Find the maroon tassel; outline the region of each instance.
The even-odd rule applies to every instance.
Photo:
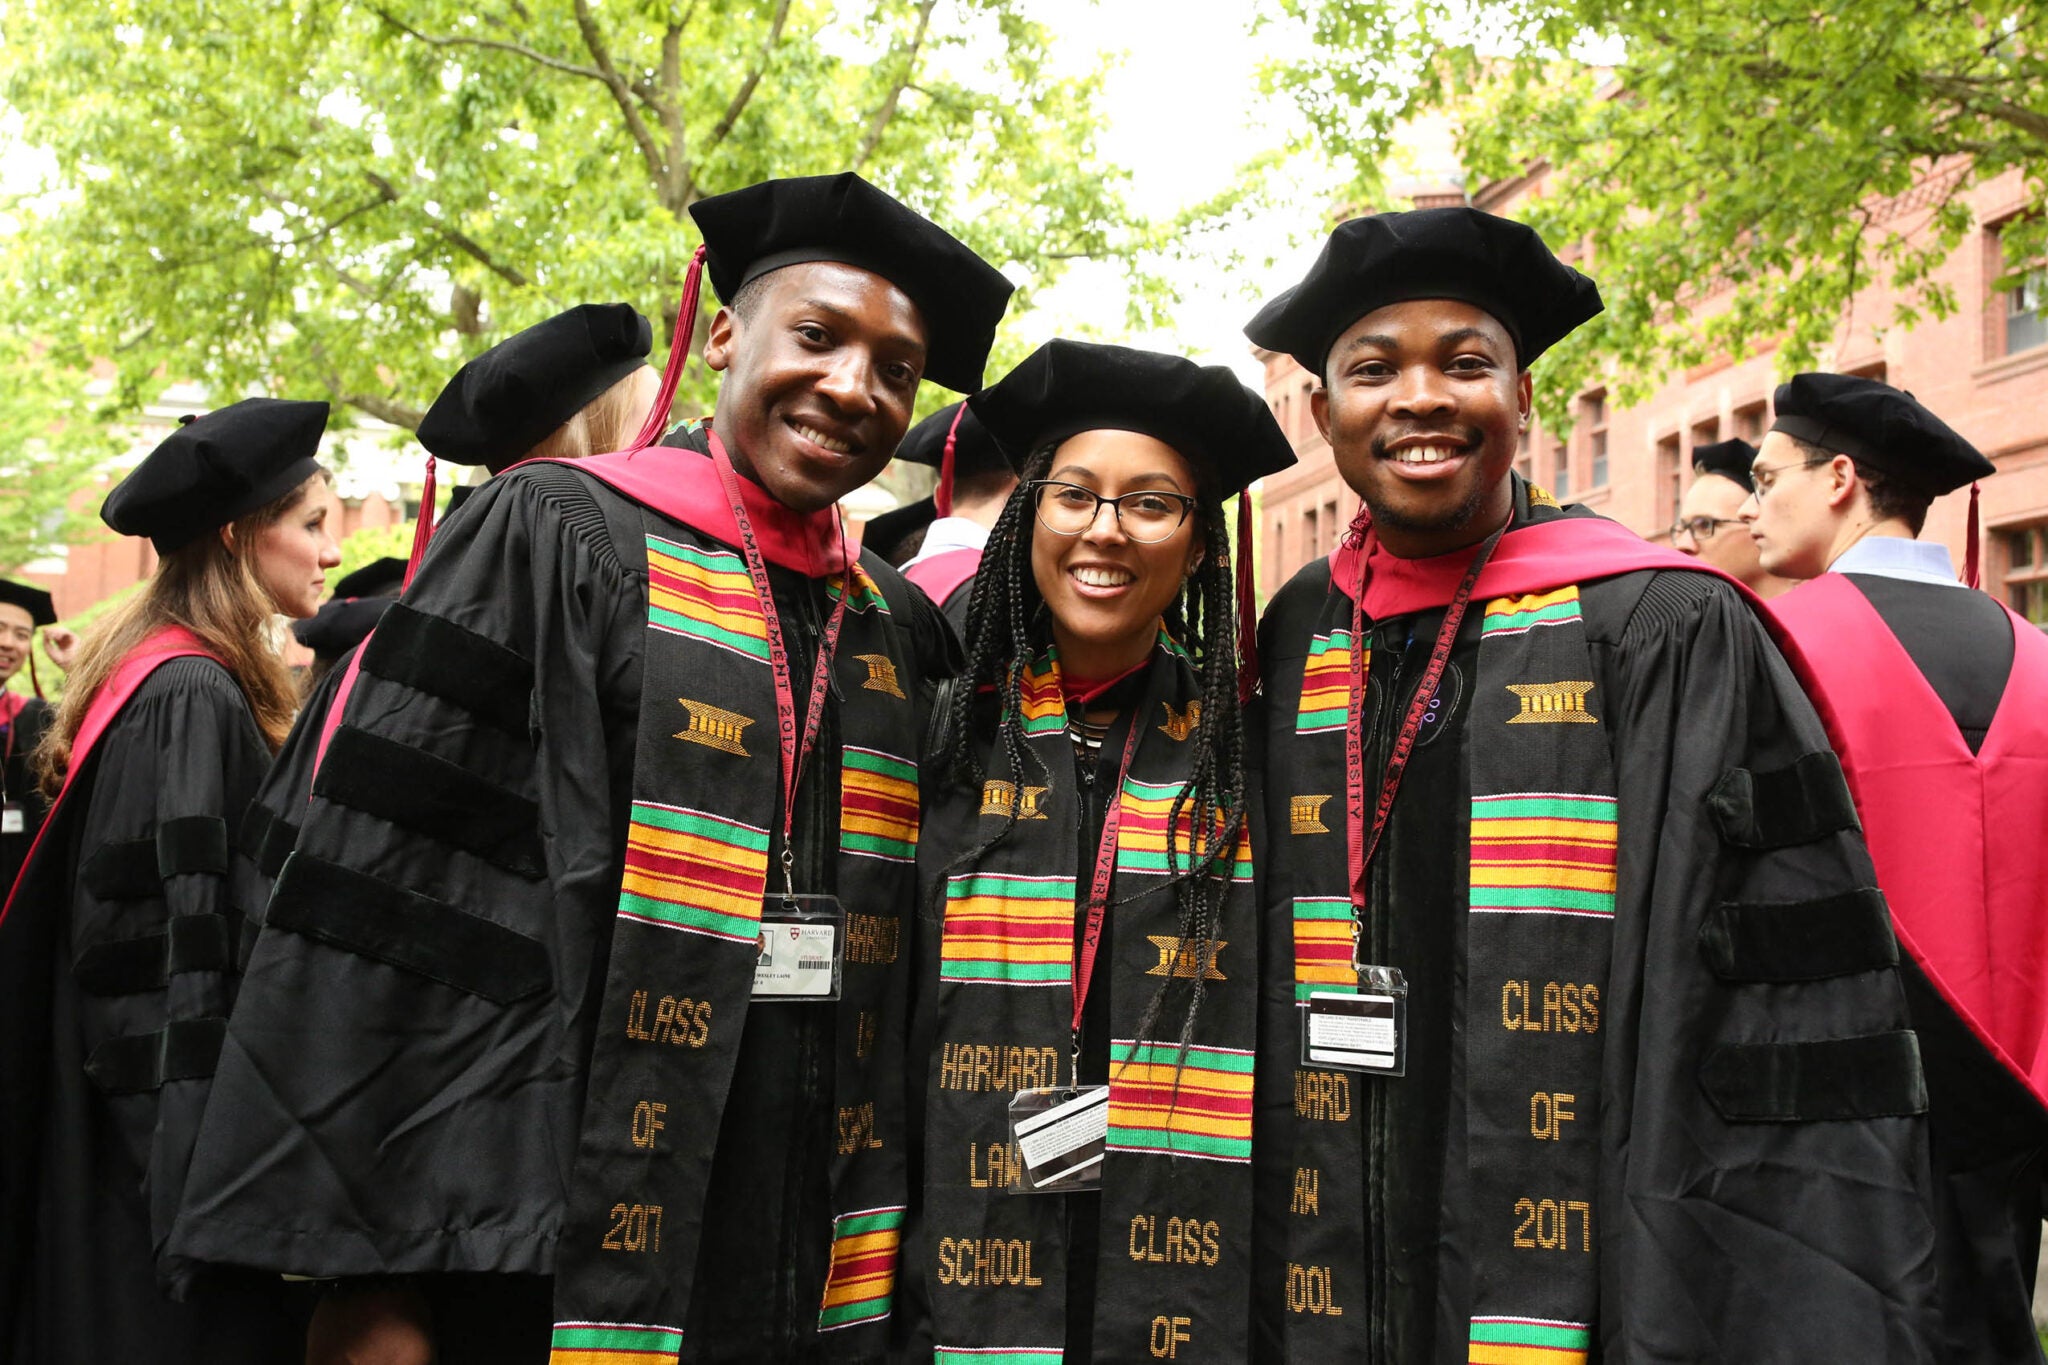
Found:
[[[40,684],[35,659],[35,652],[32,641],[32,646],[28,653],[28,664],[33,692],[38,700],[46,700]]]
[[[957,408],[945,441],[938,481],[933,494],[934,507],[938,518],[952,516],[956,455],[957,430],[967,410],[964,400]]]
[[[1256,639],[1258,614],[1255,592],[1254,554],[1254,525],[1251,494],[1246,488],[1238,493],[1236,583],[1238,622],[1239,676],[1238,685],[1240,704],[1247,704],[1257,690],[1260,671]]]
[[[427,459],[415,532],[402,587],[409,587],[417,571],[435,528],[436,515],[436,459],[430,454]]]
[[[1979,485],[1972,482],[1967,522],[1967,543],[1963,581],[1971,589],[1981,589],[1981,541],[1979,499]]]
[[[701,296],[701,281],[706,248],[701,244],[693,254],[686,273],[672,347],[664,370],[662,383],[656,401],[629,449],[637,450],[650,446],[664,434],[682,369],[690,353]]]

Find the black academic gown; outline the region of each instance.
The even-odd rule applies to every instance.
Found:
[[[0,829],[0,900],[13,883],[38,832],[47,809],[32,772],[31,756],[54,717],[54,708],[37,697],[26,701],[11,723],[0,726],[0,798],[0,805],[21,808],[21,828],[17,833]]]
[[[221,664],[187,657],[161,665],[120,711],[77,777],[9,916],[7,979],[9,1101],[36,1115],[34,1212],[6,1230],[6,1264],[21,1271],[12,1283],[0,1276],[1,1349],[20,1365],[107,1361],[216,1365],[293,1361],[303,1354],[303,1328],[275,1277],[200,1274],[165,1250],[207,1097],[214,1041],[233,1001],[240,912],[225,872],[228,830],[261,777],[270,755],[239,688]],[[44,938],[39,962],[26,964],[13,953],[32,937]],[[48,1032],[15,1011],[32,996]],[[13,1086],[39,1076],[39,1100],[26,1100]],[[123,1042],[162,1034],[164,1045],[138,1048]]]
[[[418,576],[379,630],[411,611],[440,639],[460,646],[469,676],[490,683],[459,700],[414,662],[379,672],[366,661],[346,707],[349,727],[444,760],[492,788],[497,810],[533,810],[546,843],[546,876],[532,881],[446,841],[450,834],[379,819],[321,795],[340,758],[331,748],[296,838],[298,850],[449,903],[478,909],[549,949],[554,996],[546,1021],[512,1015],[486,1055],[451,1054],[395,1069],[359,1059],[350,1074],[378,1073],[378,1084],[345,1096],[330,1093],[327,1079],[264,1052],[264,1020],[306,1010],[348,1011],[355,1019],[455,1007],[399,969],[268,928],[256,947],[179,1230],[182,1249],[193,1258],[324,1277],[406,1276],[433,1300],[443,1362],[546,1360],[555,1249],[572,1168],[623,865],[642,680],[648,596],[641,508],[574,466],[539,462],[492,480],[437,535]],[[830,1160],[835,1145],[833,1012],[793,1008],[750,1011],[717,1144],[683,1360],[803,1360],[828,1351],[815,1331],[826,1271]],[[832,892],[840,799],[835,763],[808,764],[795,813],[798,890]],[[826,610],[821,584],[769,566],[796,679],[808,679]],[[957,653],[945,624],[921,595],[908,594],[896,617],[912,634],[926,676],[952,671]],[[377,1139],[418,1122],[435,1125],[434,1153],[396,1170],[380,1159]],[[374,1029],[353,1028],[345,1043],[368,1059],[382,1046]],[[838,750],[836,707],[828,704],[816,755]]]
[[[1902,966],[1910,1009],[1926,1065],[1941,1301],[1940,1358],[1978,1362],[2038,1362],[2045,1359],[2031,1314],[2048,1171],[2048,1113],[2031,1093],[1993,1057],[1907,955]],[[1876,575],[1848,574],[1930,684],[1973,752],[1978,751],[2001,705],[2015,650],[2009,616],[1982,593]]]
[[[1907,1118],[1819,1126],[1827,1160],[1784,1162],[1787,1124],[1729,1125],[1714,1111],[1698,1079],[1699,1057],[1719,1032],[1771,1017],[1789,1038],[1853,1037],[1904,1027],[1906,1010],[1895,972],[1868,972],[1800,986],[1731,988],[1716,979],[1698,943],[1707,908],[1739,885],[1744,899],[1795,901],[1875,884],[1860,838],[1848,833],[1778,852],[1733,854],[1715,836],[1706,793],[1731,767],[1772,770],[1828,745],[1817,718],[1755,616],[1731,587],[1701,573],[1634,572],[1581,587],[1596,695],[1604,698],[1618,789],[1620,891],[1602,1033],[1600,1303],[1591,1359],[1596,1362],[1934,1360],[1910,1343],[1926,1331],[1928,1222],[1914,1173],[1924,1180],[1924,1130]],[[1483,1237],[1506,1238],[1513,1221],[1474,1219],[1466,1160],[1466,1030],[1500,1026],[1496,1001],[1466,998],[1471,716],[1482,604],[1473,601],[1440,688],[1450,719],[1424,727],[1374,865],[1368,961],[1401,967],[1410,985],[1406,1076],[1351,1079],[1366,1207],[1319,1214],[1363,1220],[1369,1264],[1364,1294],[1340,1305],[1363,1361],[1392,1365],[1466,1362],[1473,1251]],[[1328,560],[1304,568],[1271,602],[1260,629],[1266,684],[1266,829],[1261,1058],[1298,1056],[1300,1034],[1291,976],[1291,898],[1331,888],[1298,888],[1289,846],[1295,706],[1311,629],[1330,593]],[[1287,1352],[1286,1229],[1295,1174],[1275,1136],[1294,1115],[1294,1068],[1259,1068],[1254,1316],[1255,1359],[1306,1361]],[[1371,791],[1429,657],[1441,610],[1372,623],[1365,763]],[[1826,1184],[1892,1210],[1881,1229],[1828,1223],[1828,1201],[1787,1211]],[[1710,1188],[1685,1188],[1685,1172],[1707,1150],[1747,1154],[1723,1163]],[[1885,1270],[1867,1284],[1841,1254],[1847,1246]],[[1877,1354],[1838,1354],[1815,1343],[1887,1343]],[[1758,1273],[1762,1264],[1804,1267],[1792,1283]],[[1341,786],[1322,817],[1341,832]]]

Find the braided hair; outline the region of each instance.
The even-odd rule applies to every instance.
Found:
[[[1168,829],[1193,831],[1194,847],[1184,857],[1179,838],[1168,838],[1169,886],[1178,900],[1183,959],[1194,974],[1177,1042],[1185,1055],[1215,958],[1223,905],[1246,818],[1243,728],[1239,705],[1236,630],[1228,531],[1220,499],[1198,486],[1194,516],[1206,553],[1165,615],[1168,629],[1185,647],[1200,679],[1200,714],[1190,741],[1192,772],[1170,808]],[[1002,825],[981,844],[952,861],[934,883],[934,912],[950,874],[973,865],[1011,833],[1020,817],[1025,774],[1034,769],[1051,782],[1044,762],[1024,739],[1022,695],[1026,669],[1051,637],[1031,563],[1036,519],[1027,486],[1050,470],[1055,444],[1034,451],[991,533],[971,591],[966,643],[967,667],[944,701],[934,765],[941,780],[978,791],[987,776],[976,752],[973,718],[977,697],[984,688],[994,689],[1000,711],[996,742],[1016,779]],[[1173,972],[1159,985],[1142,1018],[1138,1036],[1150,1039],[1179,973]]]

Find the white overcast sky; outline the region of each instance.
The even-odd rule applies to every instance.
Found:
[[[1229,186],[1241,164],[1287,142],[1303,127],[1299,115],[1285,98],[1267,99],[1258,92],[1259,65],[1301,40],[1275,25],[1255,36],[1248,31],[1254,0],[1038,0],[1031,8],[1060,38],[1063,59],[1084,68],[1098,51],[1123,55],[1106,80],[1101,155],[1132,172],[1132,195],[1139,211],[1165,218]],[[1326,177],[1312,163],[1289,171],[1289,207],[1227,231],[1249,263],[1234,277],[1192,266],[1170,272],[1185,295],[1169,332],[1133,337],[1124,332],[1125,295],[1115,270],[1078,263],[1041,300],[1026,326],[1034,340],[1085,327],[1097,338],[1177,351],[1208,363],[1229,364],[1257,387],[1259,371],[1240,330],[1260,301],[1296,279],[1314,255],[1330,201]],[[1270,255],[1278,259],[1269,270],[1257,264]]]

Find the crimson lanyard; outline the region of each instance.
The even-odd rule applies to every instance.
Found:
[[[797,732],[792,673],[772,589],[741,494],[737,475],[717,434],[708,433],[713,460],[737,523],[746,564],[764,620],[777,705],[778,737],[784,796],[782,815],[782,866],[787,896],[794,897],[792,834],[796,794],[802,771],[820,730],[833,657],[853,588],[852,563],[841,522],[842,587],[819,643],[801,735]]]
[[[1360,579],[1354,597],[1349,677],[1349,723],[1346,729],[1347,834],[1351,907],[1354,921],[1353,963],[1357,967],[1365,936],[1368,873],[1384,833],[1423,719],[1437,688],[1479,576],[1507,528],[1504,524],[1480,546],[1448,605],[1427,666],[1387,761],[1367,838],[1364,805],[1364,748],[1362,718],[1364,692],[1363,603],[1370,552],[1360,555]]]
[[[1070,1086],[1077,1085],[1084,1009],[1092,979],[1110,894],[1121,819],[1121,797],[1142,728],[1135,710],[1119,766],[1116,783],[1108,798],[1094,869],[1084,928],[1076,957],[1072,994]]]

